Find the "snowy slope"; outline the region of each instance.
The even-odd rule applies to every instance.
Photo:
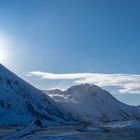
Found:
[[[140,105],[136,107],[138,108],[139,109],[140,109]]]
[[[68,113],[54,101],[47,95],[45,93],[29,84],[17,76],[2,65],[0,63],[0,125],[2,125],[17,124],[15,125],[21,124],[25,125],[37,119],[44,121],[47,125],[57,123],[71,121],[71,115]]]
[[[64,106],[76,116],[84,121],[96,123],[103,122],[121,121],[128,120],[139,120],[140,118],[140,112],[136,107],[130,106],[127,105],[120,102],[111,95],[111,94],[104,90],[94,85],[85,84],[81,84],[81,85],[74,86],[65,91],[56,90],[52,90],[46,91],[55,101],[60,103],[63,107]]]
[[[118,122],[113,122],[104,124],[103,127],[117,128],[136,128],[134,129],[138,128],[139,130],[140,126],[140,122],[136,121],[122,121]]]

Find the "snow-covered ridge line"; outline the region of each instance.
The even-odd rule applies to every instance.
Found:
[[[73,123],[73,120],[71,114],[65,110],[62,106],[61,108],[58,103],[57,103],[42,91],[34,87],[30,84],[20,78],[16,75],[0,64],[0,115],[0,125],[24,125],[28,124],[34,120],[38,119],[44,122],[42,123],[45,124],[49,125],[53,124],[68,123],[72,121]]]

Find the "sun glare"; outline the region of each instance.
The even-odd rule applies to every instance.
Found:
[[[0,63],[4,63],[7,59],[7,57],[6,52],[1,49],[1,46],[0,48]]]
[[[8,38],[7,40],[4,36],[3,38],[0,34],[0,63],[6,63],[6,61],[7,61],[9,56],[8,51],[8,47],[7,49],[8,46],[8,42],[9,44],[8,40]]]

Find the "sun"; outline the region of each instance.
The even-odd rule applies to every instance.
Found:
[[[1,36],[0,37],[0,63],[6,63],[6,61],[7,61],[9,57],[8,48],[8,40],[5,38]]]
[[[6,52],[1,49],[1,46],[0,49],[0,63],[4,63],[7,59]]]

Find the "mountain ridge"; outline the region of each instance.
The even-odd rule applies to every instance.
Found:
[[[70,121],[73,121],[71,114],[65,110],[64,109],[63,107],[59,108],[61,107],[47,95],[42,91],[36,88],[30,84],[20,78],[1,64],[0,65],[0,125],[15,124],[27,124],[34,120],[38,119],[45,122],[48,124],[66,123]]]
[[[95,123],[104,122],[132,120],[140,120],[140,111],[134,106],[130,106],[125,104],[121,102],[111,95],[108,91],[104,90],[99,87],[95,85],[87,84],[83,84],[79,85],[73,86],[68,89],[64,91],[56,90],[49,90],[45,92],[49,95],[57,102],[69,109],[69,111],[73,112],[73,114],[77,114],[75,116],[79,117],[83,120],[84,120]]]

